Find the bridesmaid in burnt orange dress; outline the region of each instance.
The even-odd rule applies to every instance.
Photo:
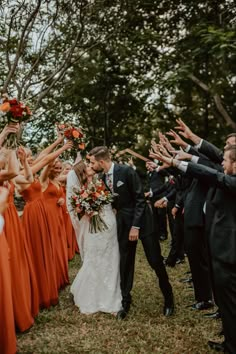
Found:
[[[2,354],[15,354],[17,350],[16,347],[16,340],[14,319],[13,310],[12,296],[11,279],[10,267],[9,262],[9,250],[3,229],[4,222],[3,218],[1,214],[5,208],[8,193],[6,188],[1,188],[0,193],[0,258],[0,321],[1,324],[0,329],[0,348]]]
[[[44,197],[47,213],[48,220],[50,220],[49,226],[50,230],[50,234],[52,235],[55,247],[55,266],[57,277],[57,281],[58,289],[63,288],[69,284],[68,267],[67,241],[63,215],[62,206],[65,202],[63,195],[63,191],[59,181],[57,179],[61,172],[62,168],[61,161],[57,160],[51,165],[46,166],[41,174],[40,179],[43,187],[44,193]]]
[[[73,227],[69,213],[68,213],[66,204],[65,202],[62,206],[64,220],[65,224],[67,240],[68,254],[68,260],[72,260],[74,258],[75,254],[75,253],[79,253],[78,245],[77,244],[75,232]],[[66,201],[66,184],[67,176],[68,172],[72,169],[72,164],[69,162],[63,162],[62,166],[63,166],[62,172],[59,178],[60,181],[62,186],[63,192],[63,197]]]
[[[10,251],[10,266],[12,290],[13,307],[15,324],[18,330],[22,332],[28,329],[33,325],[34,321],[32,314],[36,315],[38,311],[37,298],[37,293],[33,294],[35,297],[31,296],[31,290],[32,292],[31,284],[33,285],[33,289],[35,289],[36,283],[34,277],[33,271],[30,266],[30,261],[24,233],[22,225],[17,213],[14,203],[14,186],[12,182],[4,182],[4,187],[9,188],[8,206],[4,213],[5,222],[4,231]],[[8,171],[11,167],[17,171],[18,163],[15,152],[11,151],[8,162]],[[17,173],[15,171],[13,178]]]
[[[50,221],[47,217],[41,184],[37,178],[34,179],[33,174],[37,173],[43,167],[54,159],[71,146],[67,144],[61,148],[43,158],[35,164],[30,167],[27,161],[25,151],[21,156],[21,163],[24,169],[25,176],[28,176],[28,182],[27,184],[22,180],[23,176],[19,176],[15,178],[19,191],[26,202],[22,219],[27,241],[32,255],[34,269],[36,274],[38,288],[39,304],[40,308],[47,308],[58,303],[58,291],[56,279],[56,273],[54,265],[55,251],[49,225]]]

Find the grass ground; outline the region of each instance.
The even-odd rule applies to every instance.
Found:
[[[70,353],[74,354],[91,353],[127,353],[187,354],[203,354],[212,353],[207,346],[208,339],[221,340],[217,335],[220,330],[220,321],[202,318],[203,313],[192,310],[187,306],[194,302],[193,291],[188,285],[180,282],[181,278],[186,277],[185,272],[189,270],[187,263],[178,265],[174,268],[167,268],[174,291],[176,307],[175,316],[166,319],[162,314],[163,302],[162,296],[156,282],[155,274],[148,265],[140,242],[137,253],[135,278],[133,290],[133,304],[126,320],[118,322],[113,315],[99,313],[94,315],[81,315],[74,305],[69,292],[69,287],[60,293],[60,303],[52,309],[41,311],[32,328],[26,333],[17,336],[19,354],[50,354],[59,353],[63,354]],[[74,260],[70,262],[70,279],[73,280],[80,266],[80,259],[77,255]],[[164,256],[168,251],[168,241],[165,241],[162,246]]]

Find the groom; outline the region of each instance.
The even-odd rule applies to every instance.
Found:
[[[120,254],[120,268],[122,301],[122,310],[118,312],[117,319],[124,319],[129,312],[131,301],[131,292],[133,284],[136,248],[139,237],[142,242],[147,259],[151,267],[155,270],[156,274],[159,279],[159,285],[164,297],[165,302],[163,311],[165,316],[169,316],[173,314],[174,306],[172,288],[169,282],[167,273],[164,265],[159,242],[154,232],[153,227],[151,210],[145,200],[142,185],[137,174],[132,167],[126,165],[114,164],[111,159],[107,146],[100,146],[92,149],[89,153],[90,164],[94,171],[99,172],[104,172],[103,179],[105,183],[112,192],[118,195],[114,206],[117,212],[116,216],[117,222],[118,239]]]

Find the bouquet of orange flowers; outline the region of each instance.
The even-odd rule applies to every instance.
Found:
[[[0,104],[0,117],[1,123],[5,124],[3,125],[10,124],[20,124],[24,121],[27,121],[31,116],[31,112],[28,106],[14,98],[15,99],[9,99],[7,95],[5,93],[2,100],[2,104]],[[14,133],[10,133],[7,139],[6,143],[7,147],[17,147],[17,138],[15,134]]]
[[[64,123],[62,124],[58,124],[57,126],[60,132],[61,131],[62,131],[66,139],[70,140],[73,142],[76,149],[84,150],[86,145],[86,141],[84,132],[83,132],[81,127],[75,127],[75,126],[68,123]]]
[[[78,215],[79,219],[85,215],[88,215],[90,218],[90,227],[89,231],[92,233],[96,233],[99,231],[104,231],[108,228],[101,216],[101,212],[104,205],[112,203],[113,199],[113,194],[106,189],[105,185],[102,180],[97,179],[85,185],[81,188],[74,187],[74,192],[71,198],[71,203],[74,210],[77,215]]]

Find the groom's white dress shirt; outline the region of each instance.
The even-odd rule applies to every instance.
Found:
[[[114,170],[114,164],[112,161],[112,164],[108,172],[106,174],[105,172],[106,179],[106,183],[108,187],[109,187],[112,192],[113,192],[113,188],[114,190],[113,186],[114,176],[113,178]]]

